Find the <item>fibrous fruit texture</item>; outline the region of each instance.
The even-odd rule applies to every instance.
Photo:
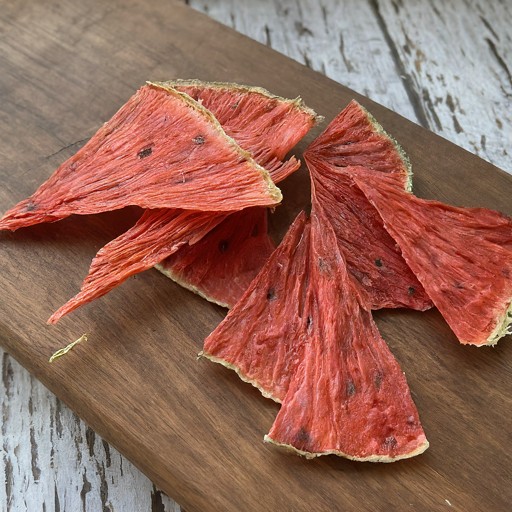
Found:
[[[289,229],[282,242],[271,256],[244,295],[213,333],[205,340],[203,355],[212,360],[235,370],[244,381],[252,383],[267,397],[279,402],[285,398],[290,380],[302,358],[303,342],[302,313],[308,277],[308,261],[310,228],[306,215],[302,212]]]
[[[100,250],[93,260],[88,275],[82,284],[81,291],[51,316],[47,323],[57,323],[60,318],[81,306],[90,302],[104,295],[133,275],[144,270],[151,268],[167,256],[178,250],[182,246],[189,243],[193,244],[200,239],[226,218],[227,214],[219,212],[206,215],[202,212],[174,209],[147,210],[133,228],[115,239]],[[162,240],[162,231],[168,235]],[[139,250],[142,245],[144,250]]]
[[[347,271],[333,231],[320,206],[314,202],[310,225],[302,213],[296,220],[280,245],[242,298],[219,326],[205,341],[203,355],[234,370],[245,380],[259,388],[264,395],[283,403],[266,441],[288,447],[309,458],[321,455],[334,454],[361,461],[390,462],[424,452],[428,445],[403,373],[380,336],[371,316]]]
[[[230,308],[240,299],[275,249],[275,245],[267,232],[267,209],[259,207],[254,207],[231,214],[198,242],[193,245],[189,242],[157,266],[160,271],[184,287],[219,305]]]
[[[207,83],[194,80],[177,80],[163,83],[189,95],[211,111],[219,121],[227,134],[234,138],[241,147],[250,153],[257,162],[268,170],[273,181],[277,183],[299,168],[300,162],[293,157],[283,163],[286,154],[321,118],[311,109],[307,108],[299,98],[291,100],[275,96],[262,88],[223,83]],[[228,218],[210,235],[206,235],[198,246],[186,245],[156,267],[173,280],[211,301],[231,308],[240,298],[275,247],[267,233],[266,222],[266,213],[261,212],[261,220],[256,219],[257,214],[254,210],[250,215],[238,214],[238,228],[235,219]],[[243,236],[256,228],[260,231],[257,236]],[[224,242],[219,245],[222,234]]]
[[[428,445],[404,375],[379,333],[370,313],[365,307],[348,274],[333,231],[318,205],[314,205],[311,217],[311,235],[309,259],[309,284],[304,304],[305,332],[306,341],[302,359],[296,370],[281,408],[266,440],[295,450],[309,458],[321,455],[334,454],[360,461],[390,462],[422,453]]]
[[[273,181],[277,183],[299,168],[300,163],[293,155],[288,161],[282,162],[286,155],[321,118],[312,110],[305,106],[300,98],[292,100],[278,97],[259,87],[249,87],[236,84],[203,82],[196,80],[176,80],[160,83],[162,87],[170,87],[187,94],[211,112],[219,122],[227,134],[235,140],[242,148],[250,153],[254,159],[270,173]]]
[[[61,317],[82,305],[102,296],[134,274],[158,264],[171,255],[176,254],[157,268],[184,286],[215,302],[231,307],[241,296],[274,248],[266,229],[266,209],[261,207],[259,215],[254,207],[249,215],[242,213],[228,220],[224,212],[190,212],[177,209],[161,209],[147,210],[139,222],[130,230],[105,246],[96,256],[80,292],[51,317],[50,322],[57,322]],[[276,97],[262,89],[226,84],[210,84],[197,81],[176,81],[155,84],[154,87],[171,92],[177,87],[182,95],[190,93],[192,102],[198,101],[210,108],[223,124],[222,128],[244,144],[244,149],[253,152],[258,163],[270,168],[271,177],[281,180],[301,164],[293,157],[284,164],[281,160],[296,143],[316,123],[317,115],[298,100],[288,100]],[[224,240],[233,239],[221,252],[216,238],[224,232]],[[241,235],[253,232],[257,224],[260,231],[257,237]],[[204,237],[201,248],[194,248],[194,244]],[[217,230],[209,237],[208,232],[220,223]],[[200,206],[201,194],[197,194],[196,205]],[[214,181],[209,185],[215,189],[218,182]],[[215,161],[216,155],[210,153],[210,160]],[[194,258],[194,266],[190,268],[191,257]],[[240,228],[240,235],[234,234]],[[221,185],[229,188],[229,183]],[[240,224],[237,229],[236,218]]]
[[[354,182],[352,176],[352,169],[359,167],[369,168],[393,180],[396,187],[409,190],[411,186],[411,174],[409,161],[398,145],[363,107],[354,101],[333,120],[329,126],[308,148],[304,156],[309,167],[319,201],[322,203],[325,213],[335,232],[339,247],[344,256],[350,273],[360,286],[365,299],[373,309],[388,307],[406,307],[419,310],[425,310],[432,306],[430,299],[404,260],[396,243],[384,229],[381,218]]]
[[[57,220],[73,214],[91,214],[136,205],[146,208],[178,208],[208,211],[234,211],[253,206],[275,206],[282,200],[281,192],[276,188],[266,170],[260,166],[225,133],[213,115],[187,95],[174,90],[148,84],[139,90],[93,137],[76,155],[68,160],[30,197],[5,214],[0,224],[0,229],[15,229],[37,223]]]
[[[498,212],[484,208],[460,208],[447,205],[440,202],[420,199],[395,187],[375,174],[367,171],[359,170],[356,179],[359,186],[379,212],[386,228],[400,246],[404,257],[462,344],[493,345],[502,337],[509,333],[512,316],[512,219]]]

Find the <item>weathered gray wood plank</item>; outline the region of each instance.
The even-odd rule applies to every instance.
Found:
[[[59,400],[6,353],[2,351],[2,441],[3,455],[0,464],[5,483],[1,488],[0,501],[0,510],[5,511],[115,511],[140,511],[179,512],[179,506],[155,488],[151,482],[128,461],[99,437]]]
[[[512,6],[511,2],[458,0],[448,3],[437,0],[406,2],[399,0],[369,0],[365,2],[288,0],[213,0],[205,1],[189,0],[190,6],[372,98],[512,173],[512,159],[509,148],[512,141],[512,42],[510,33]],[[179,507],[170,499],[164,496],[131,464],[101,439],[8,355],[2,351],[2,453],[0,469],[5,481],[0,487],[0,510],[86,511],[111,510],[134,511],[178,511]]]

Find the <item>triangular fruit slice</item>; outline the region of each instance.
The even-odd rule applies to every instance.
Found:
[[[300,167],[300,162],[293,156],[286,163],[282,162],[289,150],[297,144],[317,122],[323,119],[304,104],[300,98],[291,100],[276,96],[262,88],[226,83],[212,83],[195,80],[175,80],[161,83],[166,87],[172,87],[187,94],[200,103],[211,112],[221,124],[227,135],[235,139],[240,146],[251,154],[254,159],[269,172],[275,184],[280,181]]]
[[[221,212],[209,213],[175,209],[160,209],[158,210],[146,210],[134,227],[115,239],[100,250],[93,260],[88,275],[82,284],[81,291],[51,316],[47,323],[57,323],[60,318],[81,306],[101,297],[122,283],[129,277],[139,272],[151,268],[184,245],[190,243],[195,243],[226,218],[226,214]],[[167,239],[162,239],[162,231],[167,234]],[[142,245],[145,251],[139,250]]]
[[[188,96],[173,89],[154,85],[146,85],[139,90],[92,138],[76,155],[67,161],[30,197],[5,214],[0,224],[0,229],[14,229],[46,221],[54,221],[73,214],[91,214],[136,205],[146,208],[178,208],[207,211],[234,211],[253,206],[270,206],[278,204],[282,198],[280,191],[274,185],[267,171],[260,166],[226,134],[216,119],[210,112]]]
[[[201,355],[236,371],[241,379],[252,384],[259,389],[263,395],[279,402],[283,400],[296,367],[302,359],[303,343],[297,338],[301,336],[300,325],[304,322],[302,311],[304,303],[304,295],[307,284],[307,261],[309,242],[309,224],[303,211],[296,219],[280,244],[241,299],[230,311],[224,320],[206,340]]]
[[[185,212],[177,210],[147,210],[137,225],[102,249],[93,261],[89,274],[83,284],[81,292],[51,317],[50,322],[56,322],[65,314],[84,304],[102,296],[132,275],[160,262],[177,251],[176,256],[159,267],[165,274],[209,300],[231,307],[241,296],[274,248],[273,243],[267,233],[266,210],[262,206],[258,215],[254,206],[250,215],[243,213],[238,217],[243,223],[237,236],[235,221],[226,219],[209,238],[207,227],[214,228],[218,223],[219,213],[204,212],[200,219],[196,213],[191,217]],[[244,148],[257,152],[256,160],[259,164],[271,167],[271,177],[280,181],[301,164],[293,158],[282,164],[281,159],[320,118],[298,100],[288,100],[274,96],[262,89],[228,84],[208,84],[197,81],[176,81],[160,84],[165,88],[176,86],[181,91],[208,105],[223,121],[225,131],[243,141]],[[219,242],[216,237],[224,232],[224,240],[232,240],[218,262]],[[199,249],[192,247],[203,235],[204,239]],[[196,232],[199,221],[203,227]],[[256,228],[259,236],[252,236]],[[189,265],[194,257],[194,267]],[[266,219],[262,225],[260,218]],[[193,230],[187,235],[187,229]]]
[[[412,174],[410,162],[405,153],[393,137],[389,135],[369,112],[354,99],[329,125],[323,133],[309,145],[306,151],[308,158],[315,158],[336,167],[341,168],[360,166],[398,177],[403,189],[411,190],[412,185],[411,178]]]
[[[158,270],[186,288],[213,302],[228,308],[233,307],[243,295],[276,247],[267,231],[267,209],[259,207],[255,207],[231,214],[200,241],[192,245],[187,244],[156,266]]]
[[[281,161],[292,147],[322,118],[303,104],[300,98],[292,100],[276,96],[261,88],[224,83],[209,83],[196,80],[174,80],[163,84],[186,93],[213,113],[229,136],[233,137],[242,148],[249,152],[257,162],[268,170],[273,181],[277,183],[301,166],[293,156],[285,164]],[[211,301],[231,308],[243,294],[275,247],[259,220],[251,213],[251,218],[260,226],[257,238],[248,235],[253,232],[244,213],[240,215],[240,234],[236,235],[236,223],[229,217],[213,232],[205,236],[199,245],[182,247],[174,254],[157,266],[160,271],[183,286]],[[223,239],[227,241],[235,237],[224,252],[219,251],[219,234],[224,232]],[[266,212],[260,214],[266,218]]]
[[[301,361],[294,374],[275,422],[265,440],[292,449],[308,458],[324,455],[335,454],[359,461],[390,462],[420,454],[427,448],[428,444],[404,375],[378,331],[370,312],[365,309],[347,271],[332,228],[318,206],[314,204],[311,219],[311,234],[309,264],[309,284],[305,298],[306,338]]]
[[[327,218],[334,228],[340,249],[345,257],[350,274],[357,280],[367,301],[373,309],[388,307],[405,307],[421,310],[429,309],[433,304],[401,255],[400,250],[386,231],[378,214],[355,184],[351,176],[351,169],[355,166],[362,166],[376,171],[393,179],[397,187],[410,190],[411,184],[411,173],[409,161],[400,147],[362,106],[354,101],[331,122],[328,127],[308,148],[304,155],[316,187],[318,199],[323,206]]]
[[[484,208],[458,208],[435,201],[424,200],[398,189],[370,172],[360,170],[356,179],[359,186],[379,212],[386,228],[400,246],[404,257],[461,343],[477,345],[494,345],[502,337],[509,333],[512,320],[512,219],[498,212]]]

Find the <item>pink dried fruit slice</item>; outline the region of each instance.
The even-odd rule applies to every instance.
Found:
[[[14,229],[42,222],[53,221],[75,214],[92,214],[134,205],[146,208],[178,208],[207,211],[235,211],[252,206],[275,206],[282,200],[281,192],[274,185],[267,171],[260,166],[227,135],[211,113],[188,96],[173,89],[150,84],[141,88],[92,138],[76,155],[67,161],[30,197],[5,214],[0,223],[0,229]]]
[[[512,321],[512,218],[495,211],[484,208],[458,208],[435,201],[424,200],[398,189],[367,170],[359,170],[355,179],[359,186],[381,215],[387,230],[400,246],[404,257],[461,343],[480,346],[496,344],[501,337],[511,333],[510,328]]]
[[[411,173],[409,161],[400,147],[362,106],[354,101],[333,120],[329,126],[308,148],[304,155],[316,187],[318,198],[336,234],[338,244],[344,256],[350,273],[360,285],[361,290],[372,309],[405,307],[424,311],[432,306],[432,302],[404,260],[396,243],[385,230],[378,214],[352,179],[351,170],[354,166],[362,166],[376,171],[393,179],[397,187],[411,189]]]
[[[267,169],[275,184],[299,168],[300,162],[294,157],[283,163],[285,156],[309,131],[317,123],[322,119],[312,110],[304,105],[300,97],[292,100],[276,96],[259,87],[250,87],[231,83],[205,82],[197,80],[175,80],[162,83],[162,85],[173,88],[188,95],[212,112],[227,134],[235,140],[244,149],[249,152],[260,165]]]
[[[202,355],[235,370],[243,380],[254,385],[266,396],[283,404],[266,441],[289,447],[308,458],[328,454],[340,455],[357,460],[389,462],[416,455],[424,451],[428,445],[403,373],[380,336],[371,316],[347,272],[332,229],[318,204],[314,205],[311,226],[303,213],[298,217],[281,243],[245,294],[214,332],[206,339]]]
[[[50,322],[55,322],[65,314],[90,301],[100,297],[132,275],[159,263],[170,255],[174,256],[157,267],[170,277],[209,300],[231,307],[241,296],[274,248],[273,243],[267,233],[266,209],[261,207],[259,215],[254,207],[249,215],[242,213],[234,218],[241,220],[238,229],[234,220],[226,219],[210,237],[206,228],[218,225],[218,213],[203,212],[201,220],[204,226],[199,237],[193,232],[189,241],[186,234],[190,217],[186,214],[171,210],[147,210],[143,218],[135,227],[103,248],[95,259],[79,294],[52,316]],[[228,84],[213,84],[196,81],[175,81],[159,84],[166,89],[175,87],[207,106],[220,118],[227,133],[243,141],[244,149],[255,152],[257,163],[270,167],[271,176],[281,180],[301,164],[293,157],[284,163],[280,160],[318,120],[318,116],[298,99],[288,100],[274,96],[262,89]],[[219,232],[224,232],[224,240],[235,240],[220,254],[218,236]],[[203,236],[205,237],[198,249],[193,244]],[[194,230],[199,219],[195,216],[190,228]],[[253,233],[258,225],[260,230],[258,236],[245,236]],[[151,226],[149,235],[144,234],[143,226]]]
[[[90,302],[106,294],[134,274],[150,268],[183,245],[189,243],[195,243],[225,218],[227,214],[220,212],[206,215],[202,212],[172,209],[161,209],[159,210],[147,210],[139,220],[134,227],[102,248],[93,259],[88,275],[82,284],[81,291],[51,316],[47,323],[57,323],[60,318],[81,306]],[[162,240],[162,226],[168,235],[167,240]],[[140,245],[144,246],[144,252],[139,250]]]
[[[275,245],[267,231],[267,209],[259,207],[255,207],[231,214],[197,243],[184,245],[176,252],[156,266],[160,271],[184,287],[215,303],[228,308],[233,307],[243,295],[275,249]]]
[[[309,241],[309,224],[303,211],[296,219],[281,242],[243,296],[229,312],[225,319],[205,341],[202,355],[213,361],[235,370],[242,379],[258,388],[264,395],[278,402],[284,399],[296,367],[302,358],[303,345],[298,338],[301,334],[302,312],[305,291],[307,284],[307,261]]]
[[[305,298],[304,316],[308,320],[300,326],[305,330],[305,341],[302,358],[294,374],[278,415],[265,441],[292,449],[308,458],[324,455],[333,454],[360,461],[391,462],[420,454],[427,448],[428,444],[404,375],[379,333],[370,313],[366,309],[348,273],[333,230],[318,204],[313,201],[309,262],[309,284]]]
[[[293,157],[283,163],[284,157],[309,130],[322,119],[315,112],[304,105],[300,98],[290,100],[273,95],[264,89],[224,83],[211,83],[194,80],[174,80],[164,84],[189,95],[212,112],[228,135],[234,138],[241,147],[250,153],[257,162],[268,170],[273,181],[277,183],[299,168],[300,162]],[[236,235],[236,223],[228,217],[211,235],[206,235],[198,246],[184,246],[156,267],[166,275],[180,284],[207,299],[225,307],[234,307],[275,247],[267,233],[266,222],[263,229],[260,221],[251,216],[255,223],[243,214],[239,214],[241,235]],[[224,241],[236,237],[237,243],[230,242],[223,252],[219,250],[219,238],[222,231]],[[249,232],[259,225],[258,237],[240,236]],[[266,218],[266,212],[260,214]]]
[[[329,125],[325,131],[310,144],[306,151],[309,157],[313,157],[338,168],[361,166],[386,174],[392,175],[402,184],[402,188],[410,190],[412,186],[411,179],[412,174],[410,162],[405,153],[396,141],[389,135],[369,112],[357,102],[353,100]]]

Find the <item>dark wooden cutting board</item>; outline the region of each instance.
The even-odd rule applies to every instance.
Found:
[[[93,428],[189,511],[481,510],[506,510],[512,501],[512,349],[509,336],[493,348],[461,347],[438,312],[382,311],[375,314],[381,332],[406,374],[431,447],[423,456],[391,464],[357,463],[331,456],[308,461],[262,443],[279,408],[225,368],[196,358],[205,338],[226,312],[181,288],[154,270],[135,276],[107,296],[66,317],[56,326],[45,326],[48,316],[77,292],[96,250],[132,225],[139,211],[128,210],[68,220],[0,234],[0,344]],[[72,154],[148,79],[193,78],[259,85],[287,98],[301,95],[307,104],[326,117],[324,125],[313,130],[295,150],[299,157],[306,146],[353,97],[366,106],[401,143],[412,160],[416,195],[466,206],[486,206],[512,215],[512,177],[473,155],[317,73],[177,3],[168,0],[29,2],[3,1],[0,13],[0,209],[2,213],[29,194]],[[309,205],[308,173],[304,167],[281,185],[286,200],[271,218],[273,234],[279,239],[299,210]],[[49,356],[87,331],[90,339],[53,364],[48,363]]]

